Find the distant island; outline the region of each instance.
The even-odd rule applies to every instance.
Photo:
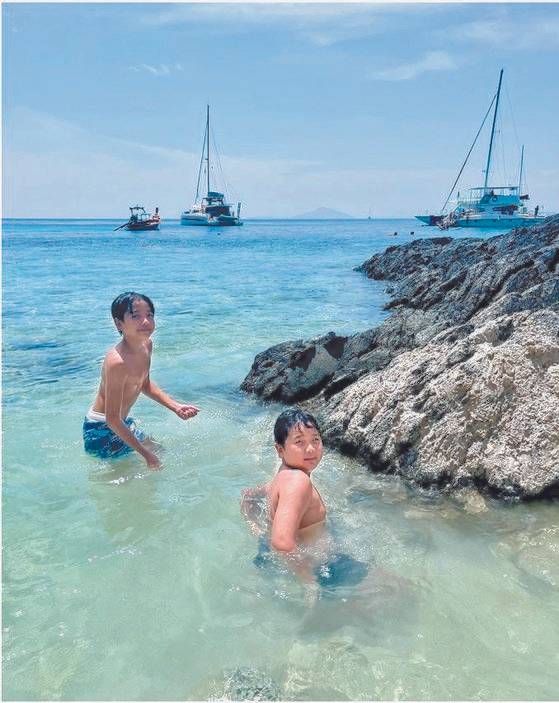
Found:
[[[324,207],[320,207],[312,211],[302,214],[298,215],[295,219],[355,219],[353,216],[343,212],[328,208]]]

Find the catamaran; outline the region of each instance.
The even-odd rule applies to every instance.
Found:
[[[491,168],[503,74],[503,69],[501,69],[497,91],[492,100],[470,149],[446,200],[440,214],[416,215],[416,218],[429,225],[435,225],[442,229],[453,227],[497,228],[502,229],[534,224],[546,219],[539,204],[532,210],[527,207],[528,193],[522,193],[523,185],[524,146],[522,145],[518,183],[514,185],[500,186],[490,185]],[[465,198],[461,198],[459,193],[452,209],[446,213],[446,208],[487,118],[495,104],[487,159],[484,175],[484,185],[469,189],[468,194]]]
[[[192,226],[239,226],[243,224],[240,218],[241,202],[237,203],[236,214],[233,205],[226,202],[224,194],[211,189],[210,184],[210,110],[208,105],[205,131],[197,182],[197,186],[194,204],[190,210],[182,211],[180,220],[181,225]],[[201,186],[205,170],[206,195],[200,198]]]

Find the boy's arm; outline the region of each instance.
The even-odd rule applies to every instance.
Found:
[[[266,494],[267,490],[268,484],[261,484],[257,486],[252,488],[245,488],[241,490],[242,499],[249,498]]]
[[[290,553],[294,551],[297,545],[296,536],[302,518],[308,506],[312,496],[312,486],[309,476],[302,472],[297,472],[290,475],[287,480],[283,481],[279,488],[278,502],[273,519],[271,541],[272,547],[278,551]]]
[[[257,510],[260,506],[255,505],[254,498],[267,494],[267,484],[265,484],[250,488],[241,489],[241,502],[240,504],[241,512],[253,534],[259,536],[264,533],[264,529],[258,524],[257,519],[261,513]]]
[[[124,422],[121,417],[121,408],[124,385],[126,377],[126,369],[123,362],[107,359],[105,363],[105,413],[107,425],[127,444],[139,453],[146,461],[150,469],[157,469],[161,467],[161,463],[157,456],[140,443],[134,434]]]
[[[181,403],[175,400],[161,389],[156,383],[152,381],[149,374],[141,391],[148,397],[174,412],[182,419],[187,419],[195,416],[199,410],[196,406]]]

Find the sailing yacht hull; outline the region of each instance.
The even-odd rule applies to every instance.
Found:
[[[239,218],[232,216],[217,216],[217,222],[212,221],[209,225],[218,226],[242,226],[243,222]]]
[[[543,221],[546,218],[543,216],[529,216],[525,217],[511,217],[495,218],[479,217],[457,218],[455,226],[460,227],[491,229],[509,229],[537,224]]]
[[[182,214],[180,219],[181,225],[192,226],[208,226],[208,217],[202,214],[198,215]]]
[[[423,222],[428,225],[435,226],[443,219],[443,215],[416,215],[415,218]]]
[[[201,215],[181,215],[181,225],[186,226],[222,227],[225,226],[242,226],[243,222],[239,218],[227,216],[223,216],[211,217],[203,214]]]

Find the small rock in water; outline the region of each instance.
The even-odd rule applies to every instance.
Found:
[[[279,687],[270,675],[260,670],[248,667],[241,667],[236,669],[225,672],[225,679],[224,694],[228,699],[242,701],[271,701],[282,700],[281,692]]]
[[[454,495],[455,500],[461,504],[466,512],[473,514],[484,512],[488,510],[487,504],[484,498],[477,490],[464,488],[465,489],[458,490]]]

